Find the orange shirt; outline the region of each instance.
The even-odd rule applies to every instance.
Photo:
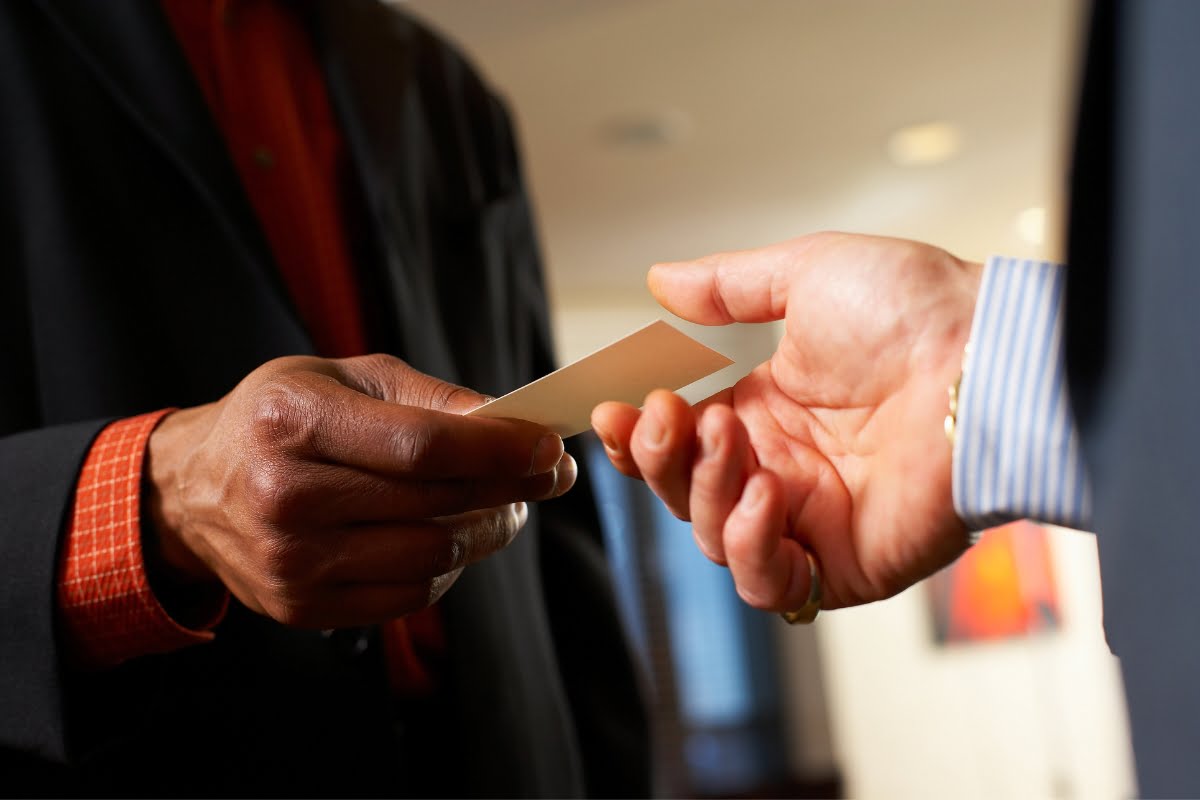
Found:
[[[276,0],[162,0],[162,7],[181,44],[225,141],[294,303],[321,356],[338,357],[362,355],[368,350],[357,277],[352,264],[339,194],[346,162],[343,141],[308,34],[297,14]]]

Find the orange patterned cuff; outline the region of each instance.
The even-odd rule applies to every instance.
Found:
[[[57,592],[64,645],[78,665],[88,668],[106,668],[138,656],[171,651],[213,639],[211,629],[223,618],[228,604],[228,592],[215,592],[205,596],[200,608],[189,609],[188,619],[200,620],[196,627],[186,627],[171,617],[152,592],[147,576],[141,541],[141,478],[148,438],[158,423],[172,408],[114,422],[101,431],[85,459],[77,484],[74,505],[62,550]]]

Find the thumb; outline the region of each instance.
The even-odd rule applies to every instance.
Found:
[[[684,320],[706,325],[722,325],[734,322],[764,322],[783,319],[786,309],[786,301],[792,275],[796,268],[795,250],[775,246],[721,253],[691,261],[656,264],[650,269],[647,280],[650,291],[661,305]]]
[[[389,355],[376,354],[367,356],[340,359],[335,362],[341,379],[345,384],[361,392],[388,402],[457,414],[462,414],[487,402],[493,398],[418,371],[400,359]]]

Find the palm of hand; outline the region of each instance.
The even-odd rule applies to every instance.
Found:
[[[808,344],[788,334],[773,357],[733,386],[727,400],[745,427],[756,462],[780,478],[786,503],[785,532],[819,554],[826,576],[826,608],[851,605],[889,596],[954,559],[965,545],[960,522],[942,510],[950,507],[950,447],[942,432],[946,379],[887,367],[887,354],[847,353],[830,364],[818,353],[798,358]]]
[[[963,303],[964,292],[973,297],[975,277],[970,267],[937,249],[892,240],[829,241],[822,271],[805,273],[788,285],[785,334],[772,358],[733,386],[728,399],[746,429],[757,462],[781,478],[786,503],[786,532],[818,553],[826,574],[826,607],[850,605],[890,596],[955,559],[966,545],[965,530],[951,510],[951,448],[942,430],[947,388],[960,369],[962,349],[969,331],[973,302]]]
[[[888,597],[953,560],[967,544],[963,526],[952,510],[950,452],[939,422],[946,411],[946,387],[958,376],[982,268],[930,246],[900,240],[838,234],[817,234],[764,248],[654,267],[648,283],[660,303],[681,317],[707,325],[785,319],[787,330],[774,355],[735,385],[692,409],[671,393],[652,392],[641,412],[631,406],[604,403],[592,416],[616,468],[645,480],[677,516],[691,520],[698,545],[709,558],[730,567],[741,595],[754,606],[781,610],[802,605],[808,589],[803,553],[790,538],[819,559],[824,577],[826,609]]]

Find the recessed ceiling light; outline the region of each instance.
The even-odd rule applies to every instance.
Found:
[[[908,126],[895,131],[887,140],[887,152],[893,162],[901,166],[915,166],[937,164],[948,160],[958,153],[961,148],[962,138],[961,130],[954,124],[940,121]]]
[[[1046,219],[1046,211],[1044,207],[1036,206],[1025,209],[1018,214],[1015,223],[1017,234],[1024,241],[1033,245],[1042,245],[1045,239]]]
[[[618,147],[635,149],[650,149],[678,144],[689,137],[693,127],[691,117],[681,110],[674,108],[626,115],[614,118],[605,123],[602,128],[603,137],[609,143]]]

